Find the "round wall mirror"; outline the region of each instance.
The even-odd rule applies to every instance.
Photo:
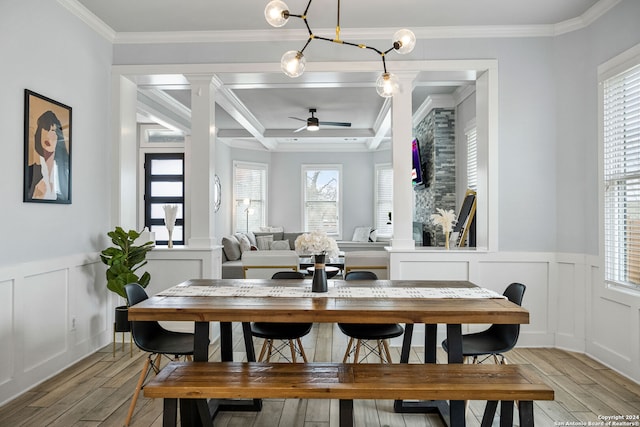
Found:
[[[214,177],[213,198],[213,204],[214,212],[218,212],[219,209],[221,204],[221,186],[219,177],[216,174]]]

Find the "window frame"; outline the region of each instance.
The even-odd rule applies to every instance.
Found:
[[[183,231],[182,239],[173,239],[173,243],[179,245],[184,245],[186,240],[185,211],[186,213],[186,197],[185,176],[186,170],[185,157],[184,153],[150,152],[144,152],[142,156],[143,162],[143,183],[144,187],[143,196],[143,225],[152,231],[152,226],[164,225],[164,219],[151,219],[151,205],[155,203],[170,204],[182,204],[183,217],[176,219],[175,226],[181,226]],[[150,168],[151,160],[164,160],[171,159],[175,160],[177,159],[182,160],[182,175],[151,175]],[[182,182],[182,197],[150,197],[152,183],[160,180],[167,182]],[[169,240],[161,240],[157,239],[155,244],[162,245],[167,245]]]
[[[620,280],[619,275],[609,270],[616,263],[616,268],[624,263],[624,275],[628,278],[626,261],[618,259],[609,261],[607,250],[607,231],[606,212],[608,208],[607,201],[607,191],[605,147],[606,141],[605,133],[607,125],[605,122],[606,118],[605,101],[606,103],[605,88],[607,82],[636,67],[640,67],[640,43],[630,49],[602,64],[598,68],[598,138],[599,160],[598,164],[599,196],[599,239],[600,257],[602,269],[601,275],[603,285],[608,288],[621,290],[627,292],[640,293],[640,282],[636,283],[625,280]],[[622,174],[624,180],[633,178],[637,173]],[[626,239],[627,231],[621,231]],[[619,253],[621,249],[617,248],[615,252]],[[615,233],[620,233],[619,228]],[[620,227],[626,228],[626,224]]]
[[[391,206],[388,212],[393,212],[393,165],[390,163],[377,163],[374,167],[374,222],[378,238],[391,238],[393,234],[393,226],[385,223],[390,222],[388,215],[379,216],[381,209],[379,209],[380,201],[379,179],[378,178],[380,171],[387,170],[391,171],[391,198],[390,196]],[[380,224],[384,224],[390,228],[390,233],[380,233]]]
[[[307,229],[306,203],[307,199],[306,186],[307,171],[337,171],[338,175],[337,202],[337,222],[336,233],[326,233],[330,236],[338,240],[342,239],[343,229],[343,196],[343,175],[342,164],[301,164],[301,220],[302,226],[305,232],[314,231]]]
[[[261,227],[268,225],[268,195],[269,165],[266,163],[251,162],[235,160],[233,161],[232,180],[233,203],[232,218],[232,229],[236,232],[245,232],[246,227],[242,228],[238,218],[239,209],[243,206],[243,199],[239,199],[236,182],[236,172],[237,168],[261,171],[264,175],[264,183],[261,189],[262,197],[261,221],[260,224]],[[255,201],[259,199],[251,199]]]

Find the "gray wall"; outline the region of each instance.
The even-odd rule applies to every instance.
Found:
[[[0,14],[0,51],[2,55],[2,95],[0,99],[0,127],[3,131],[2,182],[0,186],[0,223],[4,225],[0,240],[0,266],[99,250],[106,242],[105,235],[110,226],[111,169],[110,113],[110,68],[112,60],[112,46],[56,2],[25,0],[15,1]],[[72,205],[35,203],[23,203],[23,113],[25,88],[72,107]]]

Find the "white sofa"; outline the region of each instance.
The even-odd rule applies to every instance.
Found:
[[[274,273],[280,271],[298,271],[299,265],[299,256],[294,250],[266,250],[264,251],[255,251],[245,252],[242,256],[242,265],[244,277],[248,279],[263,278],[271,278]]]
[[[389,253],[385,251],[354,251],[350,252],[346,252],[344,257],[345,259],[345,275],[351,271],[362,271],[362,270],[374,272],[378,277],[378,279],[389,279]]]

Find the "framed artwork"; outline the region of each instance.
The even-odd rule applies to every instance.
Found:
[[[63,104],[26,89],[25,88],[24,117],[24,202],[54,203],[71,204],[71,160],[72,108]]]

